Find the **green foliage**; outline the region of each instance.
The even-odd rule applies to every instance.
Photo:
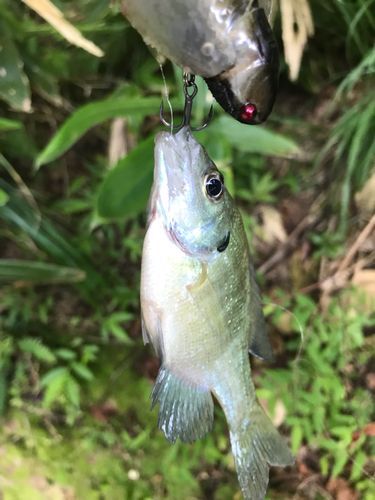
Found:
[[[9,198],[8,194],[2,189],[0,189],[0,207],[5,205],[8,202]]]
[[[14,130],[22,128],[22,123],[18,121],[4,118],[0,118],[0,131],[5,130]]]
[[[79,287],[89,300],[96,298],[92,296],[93,291],[98,289],[97,287],[103,286],[104,280],[90,262],[84,251],[77,248],[65,237],[61,234],[59,230],[46,218],[39,219],[39,215],[19,193],[19,192],[0,179],[0,185],[9,196],[9,200],[4,206],[0,207],[0,218],[12,226],[24,232],[39,248],[53,259],[56,264],[67,266],[80,269],[86,274],[86,278]],[[83,278],[82,273],[79,273],[78,277]]]
[[[107,176],[100,188],[98,198],[98,212],[101,217],[113,219],[127,216],[137,214],[145,209],[152,183],[152,177],[154,161],[154,138],[152,135],[133,149],[126,157],[119,161],[115,167]],[[118,186],[122,186],[120,193]]]
[[[72,23],[106,52],[100,60],[71,45],[20,2],[0,1],[0,45],[7,45],[0,55],[0,142],[1,158],[0,201],[0,412],[5,417],[0,434],[0,469],[8,467],[4,498],[50,498],[67,494],[86,499],[173,500],[183,493],[185,499],[212,498],[231,500],[239,494],[223,412],[215,407],[214,432],[192,446],[169,444],[157,429],[157,411],[149,412],[149,398],[155,367],[148,351],[142,348],[139,319],[139,270],[145,222],[144,212],[152,180],[154,136],[159,127],[158,110],[165,88],[158,64],[118,10],[102,0],[56,2]],[[343,249],[346,220],[351,211],[352,193],[364,185],[374,162],[374,61],[373,32],[375,27],[374,2],[365,0],[323,2],[311,0],[317,36],[308,45],[298,84],[293,91],[283,86],[276,112],[261,128],[239,125],[215,104],[211,126],[196,135],[224,175],[227,187],[238,200],[248,234],[255,223],[249,212],[258,203],[277,203],[305,191],[320,191],[323,168],[311,174],[312,160],[320,149],[319,140],[328,142],[317,157],[324,162],[332,194],[339,192],[342,234],[308,230],[314,259],[335,259]],[[334,299],[327,314],[323,316],[315,300],[300,295],[283,304],[293,310],[304,331],[304,349],[295,362],[278,369],[255,370],[259,396],[266,399],[272,414],[280,398],[288,412],[281,431],[290,436],[293,450],[297,452],[302,443],[314,449],[320,458],[321,474],[326,477],[345,476],[366,500],[375,498],[374,484],[362,471],[374,454],[375,444],[363,434],[353,443],[352,435],[371,420],[372,405],[359,373],[375,354],[363,337],[363,329],[373,330],[362,303],[352,305],[344,294]],[[309,124],[310,110],[290,96],[302,86],[320,100],[320,92],[328,81],[338,86],[328,108],[335,123]],[[126,154],[111,170],[108,166],[109,121],[116,117],[125,117]],[[181,70],[166,63],[164,70],[173,109],[173,123],[180,123],[183,98]],[[207,115],[212,99],[203,80],[197,77],[199,91],[193,107],[192,125],[199,125]],[[300,345],[300,337],[291,335],[278,362],[295,357]],[[33,476],[48,478],[44,489],[34,487]],[[273,282],[273,277],[263,278],[262,289]],[[326,199],[335,213],[337,198]],[[20,463],[18,471],[8,469],[11,463]],[[276,325],[281,310],[272,313]],[[267,498],[279,498],[271,489]]]
[[[359,387],[354,388],[360,376],[356,368],[356,361],[360,352],[364,352],[367,360],[375,353],[363,351],[364,344],[363,327],[375,325],[374,318],[369,319],[366,313],[361,311],[362,301],[358,294],[353,303],[354,290],[331,301],[327,317],[317,314],[316,303],[306,296],[297,295],[293,312],[299,323],[294,326],[295,331],[303,330],[302,350],[286,370],[268,370],[262,384],[261,396],[268,399],[270,408],[275,408],[276,400],[281,397],[287,413],[285,422],[291,429],[291,447],[295,453],[304,442],[321,450],[321,466],[323,474],[335,477],[342,473],[347,463],[353,462],[351,480],[356,481],[363,480],[364,476],[360,465],[363,461],[363,455],[368,455],[371,444],[364,434],[353,445],[353,433],[363,427],[369,422],[374,408],[365,391]],[[300,337],[287,343],[286,348],[293,351],[300,342]],[[274,319],[276,324],[281,312],[277,312]],[[290,307],[290,301],[286,301],[283,306]],[[272,311],[272,306],[268,306],[268,312]]]
[[[48,347],[40,338],[30,337],[24,337],[18,340],[17,345],[13,341],[13,336],[8,334],[1,330],[0,344],[2,348],[0,360],[0,371],[1,409],[4,410],[7,392],[11,395],[10,405],[14,407],[21,405],[21,392],[26,389],[28,383],[25,370],[28,363],[34,365],[37,361],[45,368],[45,372],[40,381],[32,390],[37,391],[44,390],[43,403],[43,408],[49,408],[53,405],[63,406],[69,420],[72,424],[78,414],[80,406],[80,387],[94,380],[94,374],[88,365],[96,361],[99,349],[97,345],[82,345],[82,341],[71,341],[69,347]],[[4,386],[5,382],[4,377],[8,368],[11,356],[19,356],[18,373],[20,377],[14,377],[7,391]]]
[[[13,40],[11,29],[7,24],[4,19],[0,18],[0,44],[2,47],[0,54],[0,66],[1,70],[0,77],[0,97],[9,103],[14,109],[22,111],[30,111],[31,107],[31,99],[29,83],[23,69],[23,63],[17,47]]]
[[[89,104],[81,108],[67,120],[52,140],[36,159],[36,165],[39,167],[54,160],[60,156],[66,151],[88,130],[95,125],[111,118],[127,116],[137,117],[138,115],[142,117],[158,107],[160,102],[159,98],[145,98],[140,96],[135,97],[127,93],[122,97],[113,97],[103,101]]]
[[[236,191],[236,195],[240,198],[247,201],[254,203],[260,202],[261,203],[269,203],[275,201],[275,196],[271,193],[280,186],[280,182],[279,182],[273,178],[272,174],[268,172],[261,176],[256,172],[250,172],[250,188],[241,188]]]
[[[364,56],[358,65],[351,71],[347,75],[340,84],[335,94],[334,99],[330,107],[333,108],[338,105],[339,100],[343,98],[346,94],[350,93],[361,80],[364,76],[375,73],[375,49],[373,46]]]
[[[324,256],[330,259],[335,259],[338,255],[342,253],[344,243],[342,234],[336,233],[331,234],[331,233],[326,232],[321,234],[313,234],[309,235],[311,242],[316,246],[316,250],[314,251],[313,256],[316,259],[320,259]]]
[[[368,178],[374,163],[375,155],[375,145],[373,140],[373,136],[375,128],[375,92],[369,92],[357,102],[343,115],[334,128],[332,132],[329,140],[319,156],[320,161],[334,145],[335,147],[334,159],[333,164],[336,168],[340,168],[346,156],[347,160],[346,168],[342,185],[341,206],[341,229],[345,233],[350,201],[353,191],[361,189]]]
[[[102,333],[103,337],[108,339],[110,333],[111,334],[118,339],[122,341],[126,344],[133,344],[126,332],[121,325],[123,323],[133,318],[133,315],[129,313],[121,313],[117,312],[112,314],[107,317],[103,323],[102,328]]]
[[[362,188],[369,176],[375,160],[375,147],[373,139],[375,127],[375,92],[371,90],[374,82],[375,64],[375,48],[371,47],[356,67],[343,79],[336,92],[330,107],[330,113],[337,109],[339,104],[347,103],[349,99],[359,84],[366,84],[365,91],[358,89],[359,99],[353,104],[348,106],[349,108],[342,116],[333,129],[327,142],[318,157],[318,162],[323,160],[334,147],[334,154],[333,165],[339,173],[342,169],[342,163],[346,164],[344,179],[342,184],[341,207],[341,226],[342,232],[346,232],[346,227],[350,200],[353,192]],[[367,12],[363,7],[360,11],[362,16]]]
[[[24,338],[18,341],[18,347],[24,352],[28,352],[38,360],[43,361],[49,364],[52,364],[56,362],[56,357],[53,352],[38,339],[32,338]]]
[[[85,273],[79,270],[55,265],[36,262],[21,261],[13,259],[0,259],[0,282],[5,282],[18,280],[54,283],[67,283],[81,281],[85,279]]]
[[[232,146],[240,151],[251,153],[260,153],[266,155],[273,155],[283,157],[288,157],[299,152],[298,147],[295,142],[278,134],[276,134],[265,128],[261,127],[243,127],[243,125],[226,115],[222,115],[210,125],[210,135],[213,133],[218,133],[225,137]]]

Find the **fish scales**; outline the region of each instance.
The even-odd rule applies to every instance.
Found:
[[[153,404],[159,403],[159,426],[172,443],[178,438],[185,442],[192,442],[204,436],[212,428],[214,395],[224,410],[228,422],[238,478],[246,500],[263,500],[268,485],[269,465],[287,466],[294,462],[293,455],[258,403],[251,377],[248,350],[262,359],[272,360],[272,354],[261,306],[261,299],[249,251],[241,216],[225,187],[223,178],[203,148],[191,134],[189,127],[185,127],[175,135],[161,131],[156,137],[154,181],[148,208],[148,225],[143,249],[141,283],[141,300],[144,340],[152,344],[159,358],[161,366],[152,394]]]
[[[147,290],[142,292],[148,302],[155,305],[152,311],[159,310],[162,317],[164,362],[175,369],[184,381],[190,381],[192,372],[201,385],[211,384],[206,377],[221,363],[221,357],[227,355],[229,343],[242,333],[244,343],[248,344],[247,334],[248,320],[245,313],[239,314],[245,309],[250,309],[250,300],[244,291],[249,289],[249,276],[247,256],[247,247],[233,236],[230,246],[235,249],[230,255],[224,252],[205,272],[205,266],[197,262],[195,258],[185,254],[173,243],[164,227],[161,217],[157,216],[148,230],[144,245],[144,253],[151,256],[145,260],[142,269],[142,283],[146,284]],[[233,281],[231,272],[235,266],[242,271],[240,279]],[[203,367],[199,355],[205,353],[205,362]],[[147,306],[142,312],[147,323]],[[206,272],[202,284],[198,283]],[[242,224],[239,215],[236,223]],[[206,322],[201,322],[203,314]],[[207,336],[207,328],[211,332]],[[182,335],[176,335],[177,330]],[[164,283],[168,283],[166,290]]]

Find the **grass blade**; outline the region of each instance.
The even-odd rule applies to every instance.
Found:
[[[18,260],[4,259],[0,259],[0,282],[19,281],[28,281],[42,283],[73,283],[83,281],[86,275],[83,270],[38,262],[33,262]]]
[[[16,130],[22,128],[23,125],[22,124],[20,121],[12,120],[0,117],[0,131],[12,130]]]
[[[69,236],[68,237],[47,219],[42,217],[40,221],[37,221],[34,214],[26,200],[19,196],[19,192],[4,181],[0,179],[0,187],[8,194],[9,199],[5,206],[0,207],[0,218],[16,227],[22,231],[34,242],[36,246],[53,260],[56,264],[82,270],[86,275],[86,279],[81,283],[77,283],[77,287],[88,302],[95,304],[102,299],[103,291],[108,289],[107,282],[91,262],[88,255],[74,245]]]

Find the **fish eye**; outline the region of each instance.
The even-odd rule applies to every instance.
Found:
[[[224,188],[224,181],[223,177],[220,173],[216,172],[208,174],[205,178],[205,185],[206,191],[209,197],[212,201],[216,202],[220,200],[222,196]]]

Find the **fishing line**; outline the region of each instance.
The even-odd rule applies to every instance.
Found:
[[[345,451],[348,456],[348,458],[354,466],[360,469],[362,473],[368,477],[371,481],[375,483],[375,476],[367,472],[364,468],[360,466],[356,460],[350,456],[346,450]]]
[[[165,96],[169,106],[171,117],[171,135],[173,132],[173,111],[171,103],[169,98],[169,94],[166,80],[161,62],[159,65],[163,80],[164,84],[164,90]]]

